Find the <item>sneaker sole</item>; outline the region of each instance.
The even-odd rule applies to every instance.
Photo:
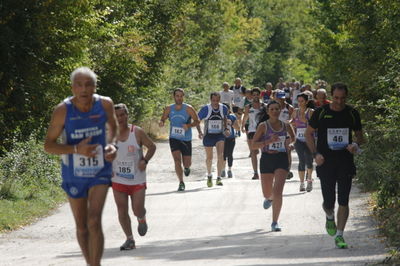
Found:
[[[140,236],[145,236],[147,232],[148,228],[147,223],[139,223],[138,228],[138,232]]]

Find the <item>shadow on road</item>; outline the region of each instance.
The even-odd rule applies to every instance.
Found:
[[[192,189],[188,189],[182,192],[179,192],[175,190],[173,191],[169,191],[156,193],[152,193],[146,194],[146,197],[149,196],[168,195],[169,194],[182,194],[194,192],[197,192],[210,190],[221,189],[220,187],[207,188],[203,187],[202,188]]]
[[[352,246],[351,241],[357,239],[357,235],[372,233],[373,230],[366,227],[365,230],[346,232],[349,236],[350,249],[345,250],[341,250],[334,248],[333,239],[326,235],[308,235],[286,236],[281,233],[276,233],[270,232],[260,229],[238,234],[209,237],[186,239],[155,241],[150,244],[140,246],[135,250],[121,252],[118,247],[106,249],[103,258],[103,262],[106,263],[108,259],[119,257],[138,257],[148,260],[184,261],[207,260],[216,260],[216,266],[219,259],[222,264],[224,259],[233,260],[238,260],[236,265],[240,265],[240,259],[261,259],[265,258],[265,263],[252,265],[269,265],[276,264],[277,260],[294,259],[298,259],[298,263],[289,262],[285,264],[280,261],[280,265],[329,265],[346,262],[352,265],[362,265],[369,261],[363,256],[365,249],[362,243],[357,243],[357,247]],[[59,258],[64,258],[81,256],[81,253],[64,253],[55,257]],[[368,253],[370,257],[376,255],[382,255],[381,251],[369,248]],[[313,259],[312,263],[304,261],[309,258]],[[269,260],[276,261],[268,263]]]

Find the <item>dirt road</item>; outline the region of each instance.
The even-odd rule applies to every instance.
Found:
[[[284,191],[284,201],[280,221],[282,232],[270,232],[271,210],[264,210],[262,206],[263,200],[259,181],[250,180],[252,175],[249,153],[244,136],[238,139],[234,157],[234,179],[224,179],[224,187],[206,188],[204,154],[200,140],[193,140],[193,164],[191,176],[186,179],[186,191],[182,193],[176,192],[178,184],[174,171],[168,141],[158,143],[155,158],[149,163],[148,176],[148,188],[146,202],[149,231],[145,237],[140,237],[135,230],[136,250],[119,252],[119,246],[124,242],[124,236],[119,224],[115,204],[110,190],[104,212],[103,223],[105,238],[105,251],[101,265],[262,265],[362,265],[382,261],[386,255],[386,250],[368,213],[366,202],[368,196],[354,187],[351,196],[351,212],[345,236],[350,248],[346,250],[335,249],[333,238],[327,235],[324,228],[324,215],[321,209],[322,198],[318,179],[311,193],[300,193],[297,172],[297,159],[293,151],[294,162],[292,166],[295,177],[286,183]],[[73,219],[68,205],[62,205],[54,214],[20,230],[0,235],[0,265],[85,265],[76,240]],[[132,224],[136,229],[136,221]]]

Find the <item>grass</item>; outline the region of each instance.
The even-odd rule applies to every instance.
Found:
[[[38,218],[43,217],[49,214],[53,210],[66,200],[65,194],[61,188],[56,188],[51,191],[50,190],[45,193],[41,193],[40,197],[33,198],[29,200],[18,198],[8,199],[4,199],[0,200],[0,232],[4,232],[17,229],[21,227],[35,222]]]

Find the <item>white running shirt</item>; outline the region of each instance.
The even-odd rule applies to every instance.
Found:
[[[117,143],[118,149],[116,158],[113,162],[113,171],[112,182],[118,183],[126,185],[135,185],[142,184],[146,182],[146,172],[138,170],[138,164],[143,157],[142,147],[139,146],[137,142],[135,132],[138,127],[129,124],[130,131],[128,139],[125,141],[118,141]]]

